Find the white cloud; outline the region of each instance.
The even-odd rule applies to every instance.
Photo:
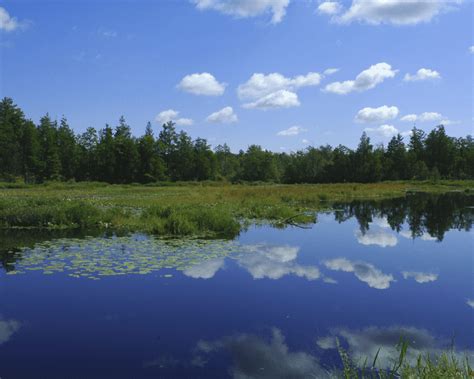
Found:
[[[339,16],[333,18],[334,22],[345,23],[349,23],[356,21],[374,25],[384,24],[403,25],[412,25],[424,22],[428,22],[441,13],[454,8],[463,1],[461,0],[362,0],[353,0],[349,9]]]
[[[195,278],[208,279],[213,278],[217,271],[219,271],[224,265],[224,258],[216,258],[214,259],[210,259],[188,268],[183,271],[183,274],[189,277]]]
[[[179,118],[179,112],[172,109],[168,109],[159,113],[155,118],[156,122],[161,125],[170,121],[174,122],[176,125],[181,126],[188,126],[193,124],[194,123],[192,119],[186,118]]]
[[[349,80],[341,82],[334,82],[326,85],[324,91],[343,95],[355,91],[362,92],[373,88],[388,78],[392,78],[397,74],[397,70],[392,69],[391,65],[383,62],[371,66],[367,69],[358,74],[355,80]]]
[[[238,121],[238,117],[237,116],[234,112],[232,107],[228,106],[223,108],[222,109],[211,114],[206,118],[206,121],[214,123],[234,123]]]
[[[342,7],[340,3],[336,1],[325,1],[318,6],[318,12],[322,14],[331,15],[337,14],[341,11]]]
[[[329,68],[325,70],[324,70],[323,74],[327,76],[337,73],[340,69],[338,68]]]
[[[356,237],[358,242],[363,245],[376,245],[382,247],[392,247],[397,245],[398,241],[395,235],[392,234],[383,230],[375,230],[371,229],[363,234],[358,230],[356,233]]]
[[[440,113],[435,112],[423,112],[420,116],[419,114],[418,121],[424,122],[441,120],[440,119],[443,117]]]
[[[292,274],[300,277],[304,277],[309,280],[317,280],[320,276],[320,272],[317,266],[304,266],[295,262],[299,251],[299,247],[285,245],[281,246],[257,245],[249,245],[245,247],[244,252],[237,257],[238,264],[247,270],[251,274],[254,279],[261,279],[265,278],[274,279],[278,279],[286,275]]]
[[[302,143],[306,145],[311,143],[310,142],[310,141],[306,139],[302,139]]]
[[[460,122],[461,121],[456,121],[447,119],[443,119],[439,121],[439,124],[441,124],[445,126],[459,124]]]
[[[369,134],[372,134],[378,136],[382,138],[390,138],[399,133],[398,129],[396,128],[392,125],[385,124],[375,128],[365,128],[364,131]]]
[[[299,126],[292,126],[287,129],[279,131],[277,134],[279,136],[294,136],[298,135],[303,132],[307,131],[307,130]]]
[[[425,283],[432,282],[438,279],[438,274],[432,273],[417,272],[411,271],[403,271],[402,274],[405,280],[406,279],[412,278],[417,282],[422,284]]]
[[[279,73],[271,73],[266,75],[262,73],[254,73],[246,83],[239,85],[237,92],[240,99],[258,99],[281,90],[293,91],[293,92],[302,87],[319,85],[322,76],[319,73],[311,72],[305,75],[299,75],[292,78],[286,77]]]
[[[425,68],[421,68],[415,73],[417,74],[412,75],[408,73],[404,76],[404,81],[421,81],[432,80],[441,79],[441,77],[440,73],[434,70],[429,69]]]
[[[19,322],[15,320],[4,320],[0,319],[0,345],[8,341],[14,333],[18,331],[20,327],[21,326]]]
[[[215,96],[219,96],[224,93],[226,85],[225,83],[219,83],[213,75],[209,73],[206,72],[202,73],[196,73],[185,76],[176,87],[184,91],[197,95]]]
[[[328,268],[335,271],[352,272],[359,280],[368,284],[370,288],[381,289],[385,289],[389,288],[391,282],[395,281],[391,274],[385,274],[371,264],[362,261],[354,262],[348,260],[344,258],[335,258],[337,259],[328,260],[322,263]]]
[[[416,114],[409,114],[404,116],[399,120],[406,122],[413,122],[417,121],[422,122],[427,122],[438,121],[442,119],[443,115],[437,112],[424,112],[418,115]]]
[[[374,123],[382,122],[393,119],[397,117],[399,113],[399,109],[395,106],[390,106],[384,105],[377,108],[366,107],[358,111],[358,112],[354,120],[359,123]]]
[[[267,13],[272,13],[272,23],[277,23],[281,22],[286,13],[286,9],[290,2],[290,0],[237,0],[239,1],[231,0],[192,0],[196,5],[197,8],[201,10],[215,10],[225,14],[234,16],[240,18],[245,18],[258,16]]]
[[[298,97],[296,93],[285,90],[280,90],[273,93],[271,93],[253,102],[243,104],[243,108],[254,109],[260,109],[265,110],[275,108],[286,108],[299,106],[300,104]]]
[[[406,122],[413,122],[417,121],[418,117],[416,114],[409,114],[404,116],[399,120]]]
[[[9,32],[13,31],[21,27],[21,23],[15,17],[11,17],[10,15],[5,8],[1,7],[0,8],[0,30],[5,30],[3,31]]]
[[[467,299],[466,302],[467,305],[473,308],[474,308],[474,300],[470,299]]]
[[[469,47],[469,51],[470,53],[474,53],[474,45],[473,45]]]

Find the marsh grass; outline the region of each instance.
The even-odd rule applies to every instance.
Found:
[[[212,182],[196,183],[158,183],[150,185],[109,185],[102,183],[47,183],[43,185],[7,184],[0,183],[0,229],[15,228],[77,229],[100,228],[121,231],[141,231],[161,235],[235,236],[246,225],[255,221],[271,223],[280,226],[310,223],[315,221],[314,211],[330,209],[333,202],[357,199],[363,200],[392,198],[403,196],[409,191],[440,193],[452,191],[473,191],[474,181],[442,181],[436,184],[428,182],[393,182],[370,184],[281,185],[277,184],[234,184]]]
[[[406,340],[401,339],[397,347],[399,355],[394,361],[391,367],[378,367],[377,362],[380,351],[380,348],[370,362],[367,357],[363,362],[354,362],[337,340],[337,346],[340,358],[343,366],[342,370],[337,372],[334,377],[349,379],[393,379],[397,378],[418,379],[452,379],[461,378],[466,379],[474,377],[474,372],[467,357],[460,359],[455,355],[454,348],[436,355],[428,353],[418,355],[415,363],[408,360],[407,355],[409,345]]]

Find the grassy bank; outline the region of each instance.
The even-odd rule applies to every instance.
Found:
[[[364,362],[354,362],[346,351],[339,346],[338,348],[340,357],[343,365],[343,370],[334,375],[334,378],[357,379],[394,379],[398,378],[429,379],[466,379],[474,377],[474,371],[470,364],[468,356],[461,356],[452,350],[435,353],[429,353],[419,354],[413,359],[408,359],[409,344],[405,341],[401,341],[397,348],[399,351],[399,356],[393,358],[393,363],[388,367],[379,367],[377,360],[381,350],[380,348],[375,357],[365,359]]]
[[[450,191],[474,191],[474,181],[442,181],[435,184],[427,182],[390,182],[371,184],[273,185],[230,185],[214,183],[196,183],[167,185],[108,185],[101,183],[52,183],[34,186],[10,184],[0,184],[0,229],[17,228],[80,229],[100,228],[121,231],[141,231],[161,235],[233,236],[237,234],[247,222],[267,220],[277,225],[312,222],[315,216],[306,212],[329,208],[332,202],[356,199],[382,199],[404,196],[407,191],[420,191],[434,193],[442,193]]]

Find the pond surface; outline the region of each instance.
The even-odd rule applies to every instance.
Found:
[[[318,221],[308,229],[293,227],[277,229],[266,226],[253,226],[234,240],[178,240],[166,241],[143,235],[56,238],[49,235],[3,233],[0,240],[0,378],[224,378],[304,378],[325,377],[328,370],[340,365],[336,344],[336,337],[355,359],[373,358],[380,347],[379,364],[388,364],[397,353],[396,346],[402,336],[410,343],[409,360],[421,352],[438,352],[455,344],[457,355],[474,357],[474,272],[473,243],[474,197],[455,193],[442,196],[413,195],[391,201],[336,204],[333,211],[318,214]]]

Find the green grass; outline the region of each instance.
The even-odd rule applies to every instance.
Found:
[[[467,357],[459,358],[453,350],[440,353],[436,355],[427,353],[418,355],[415,362],[407,360],[407,353],[410,345],[405,341],[401,340],[398,346],[399,355],[394,361],[391,367],[377,367],[377,361],[380,349],[370,362],[366,358],[362,364],[353,362],[348,353],[338,344],[339,355],[343,365],[343,369],[334,376],[338,378],[353,379],[393,379],[397,378],[436,379],[474,378],[474,372]]]
[[[442,181],[437,183],[423,182],[389,182],[370,184],[279,185],[275,184],[235,185],[216,183],[160,183],[153,185],[107,185],[103,183],[49,183],[42,185],[32,185],[0,183],[0,228],[91,229],[95,228],[122,231],[140,231],[161,235],[235,236],[243,228],[251,222],[270,222],[277,226],[289,224],[314,222],[314,215],[309,212],[330,208],[332,202],[359,199],[383,199],[403,196],[408,191],[421,191],[433,193],[441,193],[454,190],[474,191],[474,181]]]

